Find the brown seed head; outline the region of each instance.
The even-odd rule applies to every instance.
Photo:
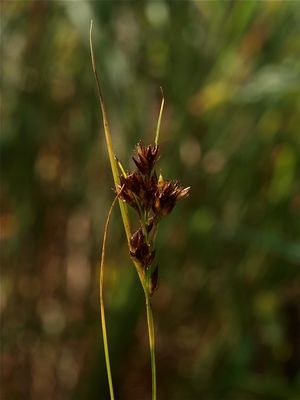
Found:
[[[136,147],[136,156],[133,156],[132,158],[136,166],[141,173],[141,174],[146,175],[151,175],[152,172],[155,164],[158,158],[159,146],[150,144],[146,147],[144,147],[140,142]]]
[[[168,215],[173,209],[177,201],[187,197],[189,193],[190,187],[182,188],[177,180],[165,181],[160,175],[158,182],[157,189],[153,206],[153,212],[162,216]]]
[[[130,240],[130,255],[140,262],[146,271],[152,263],[155,257],[155,251],[152,251],[150,245],[146,243],[144,234],[143,233],[141,229],[139,228],[132,236]]]
[[[117,193],[121,199],[137,210],[139,213],[140,209],[143,211],[147,211],[152,208],[155,197],[157,186],[157,176],[155,172],[150,176],[143,176],[139,171],[135,171],[127,175],[126,177],[122,176],[120,178],[120,185],[118,188]],[[122,186],[123,190],[121,191]]]

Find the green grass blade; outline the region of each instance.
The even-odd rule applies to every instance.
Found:
[[[96,83],[97,87],[98,97],[100,105],[106,142],[107,149],[111,166],[114,182],[116,187],[120,184],[120,180],[118,170],[118,166],[113,148],[110,130],[106,111],[102,93],[100,85],[100,82],[96,67],[93,48],[92,35],[92,28],[93,24],[91,20],[90,31],[90,46],[92,65]],[[131,237],[131,231],[128,213],[127,205],[119,199],[119,204],[126,235],[127,239],[128,245]],[[137,271],[144,290],[145,290],[145,282],[144,275],[141,266],[134,260],[132,260],[135,266]]]
[[[160,109],[159,115],[157,123],[156,133],[155,140],[155,145],[158,145],[158,142],[160,130],[162,116],[164,105],[164,96],[162,88],[160,88],[161,90],[162,97]]]
[[[120,183],[117,161],[116,162],[115,155],[113,149],[110,130],[106,111],[100,84],[100,82],[96,68],[94,56],[92,37],[92,22],[91,20],[90,33],[90,45],[92,64],[97,87],[98,95],[103,122],[105,136],[107,149],[111,166],[114,181],[116,188]],[[130,232],[130,228],[128,214],[127,206],[120,200],[119,201],[120,208],[127,238],[128,241],[131,235]]]

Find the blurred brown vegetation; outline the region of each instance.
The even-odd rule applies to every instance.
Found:
[[[185,400],[204,399],[210,400],[299,399],[300,391],[300,301],[300,193],[299,189],[300,153],[300,23],[300,4],[292,1],[141,1],[30,1],[2,1],[1,24],[1,204],[1,398],[9,400],[109,399],[99,322],[97,269],[105,217],[112,198],[112,179],[104,142],[89,55],[88,40],[90,19],[94,19],[96,55],[112,129],[115,151],[124,164],[129,166],[131,150],[141,137],[146,144],[153,140],[160,99],[159,85],[164,88],[166,103],[161,135],[161,168],[166,178],[178,178],[192,188],[190,198],[179,205],[160,231],[157,246],[160,269],[160,287],[153,299],[157,337],[158,386],[160,399]],[[105,281],[113,377],[118,399],[150,399],[150,363],[142,291],[127,254],[125,237],[117,208],[109,232]]]

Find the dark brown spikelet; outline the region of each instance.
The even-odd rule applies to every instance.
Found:
[[[160,176],[158,183],[157,188],[155,199],[153,207],[153,212],[159,215],[164,216],[168,215],[173,209],[177,202],[182,199],[187,197],[189,195],[190,187],[182,188],[177,180],[166,181]]]
[[[149,268],[153,261],[155,257],[155,253],[154,249],[152,252],[150,245],[146,243],[144,234],[143,233],[140,227],[132,236],[130,240],[130,255],[140,262],[140,263],[146,271]]]
[[[157,188],[157,176],[155,171],[151,176],[143,176],[139,171],[135,171],[124,177],[123,174],[120,178],[120,184],[116,191],[120,198],[124,201],[129,205],[134,208],[140,213],[140,210],[144,211],[148,211],[152,208]]]
[[[120,185],[117,187],[116,194],[120,196],[118,197],[129,205],[139,211],[139,207],[138,203],[139,197],[143,183],[143,179],[141,175],[136,171],[135,172],[128,174],[126,177],[122,175],[120,177]]]
[[[151,209],[153,205],[157,188],[157,183],[158,181],[157,176],[155,170],[151,176],[152,177],[149,177],[145,176],[143,180],[143,185],[141,189],[140,197],[143,208],[143,209],[147,211]]]
[[[144,147],[140,142],[136,147],[136,155],[132,157],[133,160],[136,166],[141,173],[141,174],[150,176],[156,162],[158,158],[159,150],[159,146],[157,145],[153,145],[151,144],[146,147]]]

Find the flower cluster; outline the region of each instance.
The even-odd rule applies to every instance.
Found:
[[[164,180],[160,174],[159,178],[154,168],[159,156],[159,146],[150,144],[145,148],[140,142],[136,147],[136,153],[132,158],[136,166],[135,170],[126,174],[124,172],[120,177],[120,184],[117,188],[117,193],[119,198],[135,209],[139,216],[140,224],[139,228],[135,231],[130,240],[130,254],[142,267],[149,278],[150,292],[153,293],[157,286],[158,276],[158,267],[153,268],[152,264],[155,258],[155,253],[153,246],[159,221],[170,213],[178,201],[188,196],[190,188],[182,188],[177,180]]]

